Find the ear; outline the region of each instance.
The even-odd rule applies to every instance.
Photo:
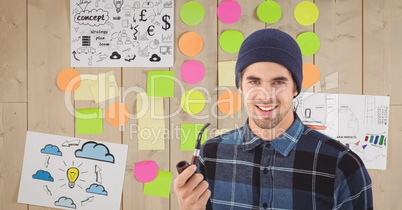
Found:
[[[298,91],[296,87],[295,87],[293,92],[293,96],[296,97],[298,95]]]

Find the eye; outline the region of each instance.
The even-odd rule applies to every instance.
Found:
[[[254,80],[250,80],[249,83],[253,85],[257,85],[259,82],[260,81]]]
[[[274,81],[274,85],[281,85],[285,84],[285,82],[281,80],[276,80],[278,81]]]

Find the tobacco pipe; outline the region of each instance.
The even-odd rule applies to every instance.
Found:
[[[210,124],[211,123],[206,123],[202,128],[199,133],[197,138],[194,152],[192,157],[191,164],[192,165],[197,165],[199,158],[200,148],[201,144],[201,140],[203,133],[205,130]],[[183,172],[186,168],[190,166],[190,164],[185,160],[178,162],[176,166],[176,167],[179,174]]]

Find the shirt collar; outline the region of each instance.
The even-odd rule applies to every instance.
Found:
[[[302,135],[304,126],[301,122],[297,114],[294,114],[295,120],[287,131],[275,139],[271,141],[264,141],[258,137],[253,133],[249,127],[248,119],[247,119],[242,131],[243,146],[246,151],[253,149],[261,144],[271,144],[272,147],[284,156],[288,156],[290,152],[295,146]]]

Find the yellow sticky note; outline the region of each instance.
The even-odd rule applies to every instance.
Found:
[[[165,145],[164,143],[167,137],[167,131],[165,125],[163,106],[163,98],[148,97],[146,93],[137,93],[137,107],[138,129],[137,135],[138,139],[138,150],[165,150]]]
[[[235,83],[235,69],[236,61],[222,61],[218,63],[218,85],[221,86],[236,86]]]
[[[97,75],[87,74],[82,74],[81,77],[81,84],[78,89],[74,92],[74,100],[94,100],[94,98],[90,88],[92,85],[93,84],[97,81],[98,77]]]
[[[169,198],[171,190],[172,178],[172,172],[159,170],[158,173],[157,177],[151,182],[145,183],[143,192],[145,195],[149,195],[161,197]]]
[[[308,26],[314,24],[317,20],[319,16],[319,10],[317,6],[312,2],[306,1],[302,1],[304,2],[300,2],[296,7],[294,11],[294,16],[297,22],[302,25],[304,26]]]
[[[203,94],[200,91],[196,90],[188,90],[182,95],[181,100],[181,106],[183,110],[187,113],[191,115],[195,115],[199,113],[204,109],[205,105],[205,98]]]
[[[93,95],[93,97],[96,103],[102,102],[119,96],[119,88],[117,84],[115,75],[114,75],[113,71],[109,71],[111,72],[104,73],[100,73],[97,80],[92,83],[91,82],[90,88]]]

